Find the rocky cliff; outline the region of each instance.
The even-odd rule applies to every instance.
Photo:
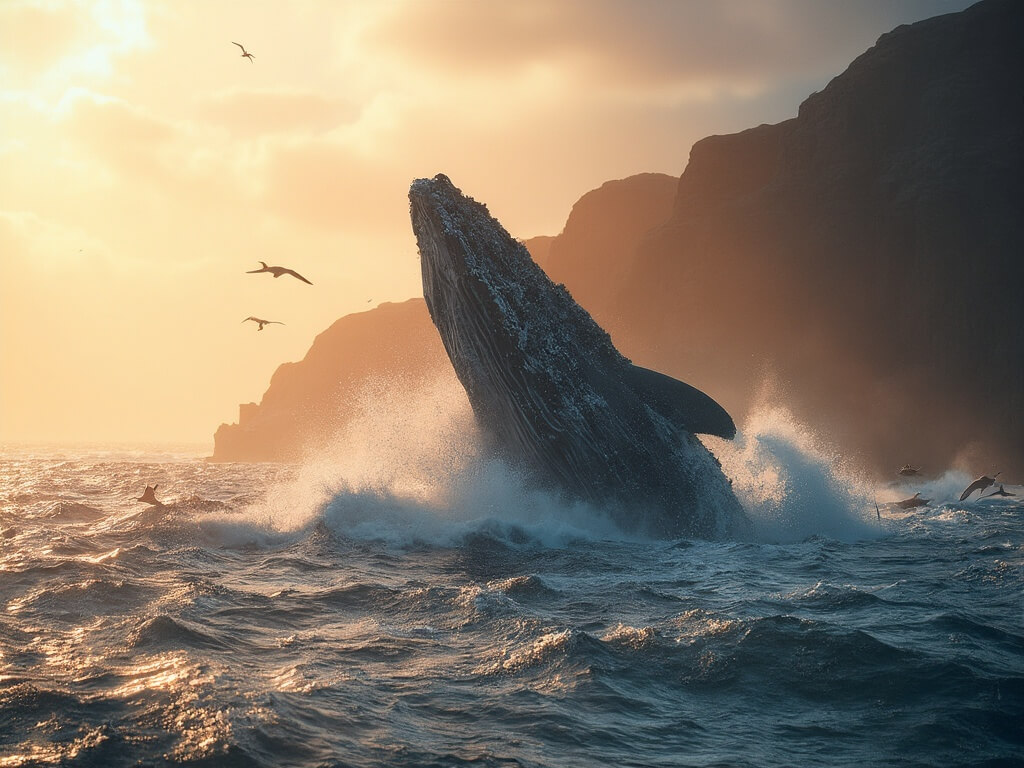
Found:
[[[526,241],[534,257],[556,281],[562,281],[633,361],[676,376],[715,396],[740,422],[767,378],[775,385],[776,397],[858,462],[888,474],[908,460],[935,472],[957,462],[972,469],[1024,473],[1024,304],[1019,293],[1024,273],[1024,126],[1024,2],[987,0],[965,11],[898,28],[883,37],[787,121],[697,142],[681,180],[652,173],[608,184],[580,198],[560,236]],[[383,371],[417,374],[447,362],[421,299],[342,319],[317,339],[306,361],[279,369],[260,405],[244,406],[239,424],[220,427],[215,459],[278,459],[296,456],[348,416],[353,389]]]
[[[402,303],[385,303],[372,310],[343,317],[317,336],[302,362],[282,364],[275,372],[261,402],[241,405],[238,424],[222,424],[215,433],[214,461],[295,461],[325,445],[356,412],[364,392],[370,386],[406,387],[431,376],[437,367],[447,362],[443,348],[427,313],[422,299],[413,299]]]
[[[672,213],[679,178],[663,174],[647,173],[605,183],[581,197],[573,207],[561,234],[553,238],[534,238],[527,241],[531,254],[553,280],[569,286],[575,300],[590,311],[600,324],[618,326],[623,319],[614,313],[615,301],[623,281],[629,273],[639,243],[650,230],[668,221]]]
[[[963,11],[895,29],[819,92],[806,99],[794,120],[697,142],[682,177],[671,220],[648,237],[617,302],[630,319],[624,344],[639,360],[679,375],[700,371],[693,383],[719,396],[726,407],[741,413],[766,370],[777,380],[784,401],[848,452],[881,470],[912,460],[936,471],[956,461],[980,469],[1024,469],[1024,305],[1018,292],[1024,273],[1024,33],[1024,4],[1008,0],[988,0]]]

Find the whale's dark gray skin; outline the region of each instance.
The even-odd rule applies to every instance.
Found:
[[[623,528],[663,538],[690,536],[706,538],[747,537],[750,525],[718,463],[693,433],[708,433],[732,439],[736,428],[725,410],[701,391],[662,374],[634,366],[615,349],[609,336],[572,298],[564,286],[554,284],[533,261],[525,247],[510,236],[483,205],[462,194],[445,175],[413,181],[410,191],[412,225],[419,245],[425,302],[482,430],[499,453],[537,482],[608,510]]]

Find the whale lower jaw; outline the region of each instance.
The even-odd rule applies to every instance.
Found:
[[[416,180],[410,189],[411,219],[419,246],[426,304],[456,373],[464,387],[483,433],[497,452],[538,485],[607,510],[623,529],[664,538],[691,536],[708,538],[747,537],[750,525],[716,460],[691,432],[700,431],[731,437],[736,429],[727,413],[705,394],[671,378],[633,366],[614,347],[607,333],[575,302],[563,286],[552,283],[520,244],[478,203],[463,195],[445,176]]]

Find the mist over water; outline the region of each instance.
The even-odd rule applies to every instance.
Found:
[[[754,542],[650,541],[620,530],[603,513],[531,488],[513,469],[482,451],[465,395],[453,378],[441,377],[408,396],[382,382],[366,393],[365,407],[332,449],[298,466],[205,463],[190,455],[6,452],[0,467],[0,765],[595,765],[1012,765],[1024,760],[1024,568],[1024,506],[1018,497],[956,501],[969,479],[951,471],[916,483],[871,484],[782,409],[765,408],[748,419],[734,442],[708,440],[755,525]],[[166,508],[147,508],[131,500],[155,481]],[[921,490],[930,506],[902,511],[889,503]]]

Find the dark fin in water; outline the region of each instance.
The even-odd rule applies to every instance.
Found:
[[[634,365],[630,367],[631,384],[637,395],[644,399],[650,407],[679,427],[695,434],[707,434],[729,439],[735,438],[736,430],[734,422],[725,409],[710,397],[694,387],[664,374]]]
[[[137,499],[137,501],[144,502],[151,505],[158,506],[164,506],[155,496],[155,491],[158,485],[148,486],[148,484],[142,496]]]

